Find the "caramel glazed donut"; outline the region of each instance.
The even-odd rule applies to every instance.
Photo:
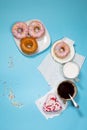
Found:
[[[27,24],[26,24],[22,22],[18,22],[15,24],[14,25],[12,29],[12,32],[13,36],[17,39],[21,39],[25,37],[27,37],[28,33],[28,28]]]
[[[62,59],[66,57],[66,55],[67,57],[70,52],[70,48],[69,45],[62,41],[58,43],[54,46],[54,53],[57,57]]]
[[[43,24],[39,21],[35,21],[37,20],[33,21],[29,24],[29,35],[34,38],[39,38],[43,36],[45,32],[45,29]]]
[[[31,54],[35,53],[38,47],[38,45],[36,39],[35,39],[31,37],[28,37],[21,39],[20,44],[21,50],[26,54]]]

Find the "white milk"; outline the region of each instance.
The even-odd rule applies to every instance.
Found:
[[[74,62],[70,62],[66,63],[63,67],[63,71],[64,75],[66,78],[70,78],[73,79],[77,77],[79,73],[79,66]]]

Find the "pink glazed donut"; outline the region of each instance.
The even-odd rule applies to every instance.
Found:
[[[45,29],[43,25],[40,21],[32,21],[29,25],[29,35],[34,38],[39,38],[43,36],[45,32]]]
[[[66,57],[70,52],[70,48],[69,45],[62,41],[62,42],[57,43],[54,47],[54,51],[55,55],[59,58],[63,58],[62,59]]]
[[[27,24],[26,24],[22,22],[18,22],[13,26],[12,31],[12,32],[15,38],[20,39],[27,37],[28,33],[28,28]]]

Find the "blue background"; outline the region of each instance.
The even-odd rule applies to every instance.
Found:
[[[48,30],[50,34],[52,41],[52,45],[56,40],[66,36],[74,40],[75,40],[75,48],[77,53],[87,56],[87,0],[30,0],[0,0],[0,95],[1,93],[0,100],[0,130],[70,130],[87,130],[87,62],[86,60],[81,70],[79,78],[80,78],[80,82],[78,84],[78,95],[76,99],[80,106],[79,110],[75,109],[70,103],[68,108],[59,116],[52,119],[46,120],[44,116],[40,113],[35,104],[35,101],[49,91],[50,89],[47,83],[43,77],[37,69],[39,65],[45,57],[50,51],[50,47],[44,52],[34,57],[26,57],[20,53],[14,41],[11,33],[11,29],[13,24],[18,21],[25,21],[33,19],[39,19],[44,23]],[[11,87],[15,94],[15,100],[23,103],[25,105],[21,108],[17,108],[12,105],[8,98],[8,93],[2,96],[3,90],[5,86],[9,88]],[[13,67],[10,68],[9,65],[12,57]]]

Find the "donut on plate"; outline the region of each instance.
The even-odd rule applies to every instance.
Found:
[[[35,38],[27,37],[22,39],[21,38],[20,44],[21,50],[26,54],[32,54],[36,52],[38,47],[38,46],[37,42]]]
[[[17,22],[17,23],[13,25],[12,32],[15,38],[20,39],[21,39],[25,37],[27,37],[28,33],[28,28],[27,24],[26,24],[22,22]]]
[[[57,57],[62,59],[66,57],[66,55],[67,57],[70,52],[70,48],[68,44],[62,41],[60,42],[58,42],[54,47],[54,53],[56,56]]]
[[[43,36],[45,32],[45,29],[43,24],[39,21],[35,21],[37,20],[33,21],[29,24],[29,35],[34,38],[39,38]]]

